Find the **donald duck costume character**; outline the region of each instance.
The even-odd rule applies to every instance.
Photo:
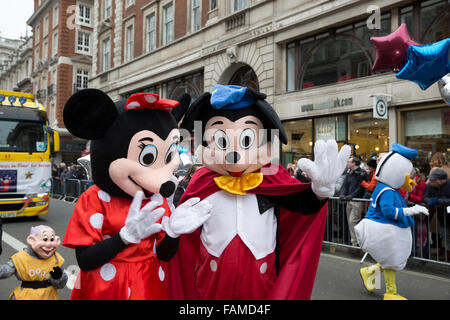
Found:
[[[416,183],[409,178],[413,168],[411,160],[415,158],[418,151],[399,144],[393,144],[392,150],[381,159],[377,166],[375,174],[378,183],[371,197],[371,203],[365,218],[355,227],[356,236],[362,249],[370,254],[377,264],[360,269],[361,278],[366,289],[370,292],[374,292],[376,288],[373,282],[374,276],[384,271],[386,290],[383,300],[405,300],[405,298],[399,295],[396,288],[395,272],[404,268],[411,252],[412,240],[411,228],[414,224],[413,216],[421,213],[428,215],[428,208],[418,205],[408,208],[398,189],[402,189],[408,192],[412,191],[412,187]]]

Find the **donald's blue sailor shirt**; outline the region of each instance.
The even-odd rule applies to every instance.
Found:
[[[382,223],[392,224],[402,228],[406,228],[414,225],[414,219],[410,216],[404,216],[403,211],[407,206],[403,197],[398,191],[387,185],[380,182],[378,182],[376,187],[373,192],[371,198],[371,202],[365,218]]]

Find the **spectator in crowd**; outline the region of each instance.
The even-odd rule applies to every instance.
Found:
[[[174,195],[173,204],[176,206],[174,207],[178,206],[179,200],[180,200],[190,181],[195,172],[202,167],[204,166],[200,164],[193,164],[188,170],[184,178],[179,183]]]
[[[291,176],[295,176],[296,172],[296,165],[292,163],[289,163],[287,166],[287,170]]]
[[[446,207],[450,205],[450,184],[447,173],[442,168],[435,168],[428,177],[429,184],[427,184],[423,198],[423,201],[431,207],[434,207],[434,211],[430,210],[433,214],[431,221],[431,231],[432,235],[431,239],[434,243],[433,247],[444,249],[441,241],[445,241],[444,235],[444,227],[446,226],[447,230],[445,230],[449,235],[450,223],[444,223],[446,212]],[[433,224],[437,225],[434,229]]]
[[[311,179],[309,178],[305,172],[304,172],[299,168],[298,167],[295,173],[295,178],[301,182],[306,183],[311,182]]]
[[[364,180],[361,182],[361,186],[365,189],[363,196],[364,199],[370,199],[370,197],[377,184],[377,180],[375,178],[375,171],[377,166],[378,160],[377,162],[377,157],[371,157],[369,161],[367,163],[368,168],[367,170],[368,176],[367,180],[368,181]]]
[[[430,175],[434,169],[439,168],[445,171],[448,177],[450,176],[450,167],[443,153],[441,152],[437,152],[433,154],[433,155],[430,162]]]
[[[414,215],[415,225],[414,229],[416,242],[415,249],[415,255],[424,258],[429,258],[428,241],[428,218],[423,215]],[[416,183],[416,186],[414,186],[412,191],[409,193],[408,202],[409,205],[414,204],[420,204],[424,202],[423,198],[426,188],[426,175],[417,168],[414,168],[414,179]]]
[[[419,204],[423,203],[423,198],[427,184],[426,186],[426,179],[425,174],[421,172],[418,168],[415,168],[415,175],[414,179],[417,185],[416,185],[410,193],[409,196],[408,200],[413,203],[415,204]]]
[[[358,156],[352,156],[348,161],[348,170],[340,190],[340,200],[344,200],[347,201],[346,212],[347,220],[349,227],[351,244],[356,247],[358,244],[354,229],[355,225],[360,221],[364,210],[364,202],[358,201],[352,201],[351,199],[363,197],[364,189],[360,183],[368,177],[364,170],[360,168],[361,160]]]

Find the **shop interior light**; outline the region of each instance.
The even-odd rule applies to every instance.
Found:
[[[375,147],[375,151],[377,151],[377,152],[381,149],[379,147]]]
[[[355,146],[356,151],[357,150],[361,147],[357,144]]]
[[[309,143],[309,146],[312,146],[313,144],[313,142],[311,140]]]

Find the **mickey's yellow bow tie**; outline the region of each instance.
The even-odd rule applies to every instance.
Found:
[[[216,177],[215,176],[214,180],[217,186],[222,189],[233,194],[246,195],[246,191],[250,190],[255,188],[261,184],[263,180],[263,175],[260,171],[255,173],[248,173],[243,175],[239,177],[227,176],[229,175]]]

